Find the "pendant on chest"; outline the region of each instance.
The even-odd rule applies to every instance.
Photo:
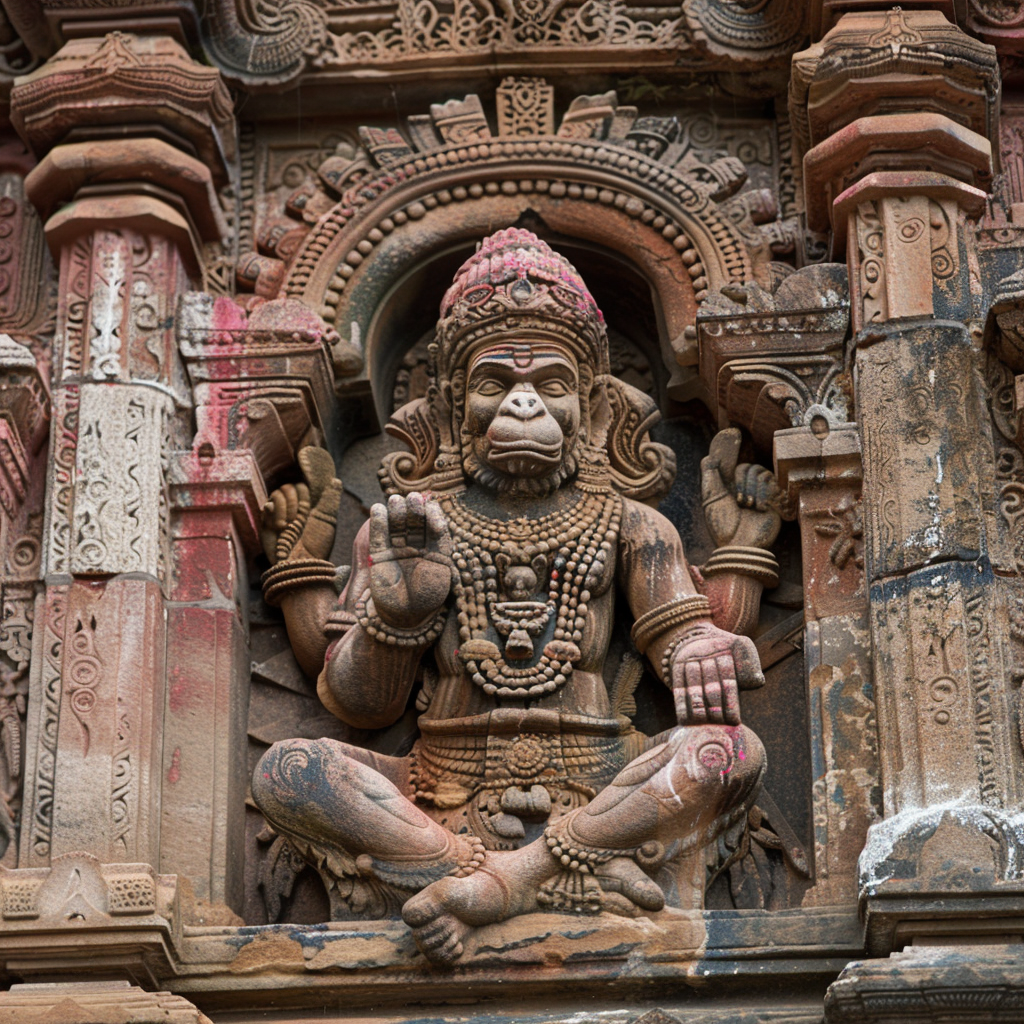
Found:
[[[504,553],[498,553],[494,560],[499,577],[499,583],[502,599],[491,604],[491,620],[497,632],[506,638],[504,646],[505,658],[512,661],[529,661],[535,657],[534,640],[545,632],[555,608],[554,601],[550,598],[546,602],[535,599],[548,572],[548,561],[544,555],[536,555],[529,565],[512,563],[512,558]]]

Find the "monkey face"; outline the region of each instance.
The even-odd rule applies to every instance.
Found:
[[[570,350],[546,340],[499,343],[480,350],[471,361],[467,377],[463,438],[468,470],[484,482],[502,486],[502,481],[520,479],[539,482],[557,477],[555,485],[567,474],[566,460],[574,453],[580,426],[579,366]]]

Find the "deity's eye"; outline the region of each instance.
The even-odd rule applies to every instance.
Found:
[[[498,381],[492,378],[485,378],[471,382],[471,391],[476,394],[486,397],[493,397],[504,393],[505,389],[503,385]]]
[[[550,397],[562,397],[576,391],[575,385],[562,379],[552,378],[540,384],[537,389],[540,394]]]

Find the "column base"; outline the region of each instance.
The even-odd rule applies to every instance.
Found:
[[[210,1020],[185,998],[165,992],[148,992],[125,981],[95,982],[24,984],[13,985],[9,991],[0,994],[0,1024],[17,1024],[28,1021],[87,1021],[91,1024],[209,1024]]]
[[[0,914],[3,920],[0,932],[0,970],[9,977],[41,980],[73,975],[130,981],[155,989],[159,978],[173,975],[175,963],[175,923],[180,917],[175,876],[159,875],[147,864],[103,864],[87,853],[73,853],[55,858],[51,868],[0,870]],[[0,1002],[0,1024],[5,1020]]]
[[[1024,958],[1020,944],[985,943],[974,946],[916,947],[885,959],[854,962],[847,966],[826,993],[824,1024],[975,1024],[1020,1021],[1024,1015]]]
[[[1021,818],[987,806],[953,804],[900,814],[872,827],[860,861],[861,896],[866,918],[866,948],[876,956],[915,944],[956,941],[966,944],[997,939],[1024,943],[1024,881],[1022,874]]]

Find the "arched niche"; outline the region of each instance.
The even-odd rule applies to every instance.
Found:
[[[477,97],[432,106],[430,117],[411,118],[408,138],[394,129],[360,129],[364,148],[351,155],[330,157],[319,169],[317,181],[300,189],[287,206],[301,224],[279,229],[277,247],[264,246],[285,262],[282,292],[302,301],[335,327],[349,349],[346,361],[336,362],[340,394],[372,396],[376,418],[386,411],[380,387],[394,375],[387,370],[422,334],[422,327],[396,330],[403,317],[396,304],[424,304],[432,316],[455,268],[481,238],[499,228],[517,224],[531,227],[574,259],[592,252],[608,266],[617,263],[625,280],[641,282],[650,298],[657,356],[667,372],[669,394],[689,398],[698,360],[694,321],[706,295],[726,284],[768,280],[769,251],[744,202],[730,199],[746,180],[738,159],[699,152],[680,139],[676,118],[637,118],[635,109],[618,107],[614,94],[574,100],[556,131],[552,112],[509,126],[498,116],[499,134],[494,136]]]

